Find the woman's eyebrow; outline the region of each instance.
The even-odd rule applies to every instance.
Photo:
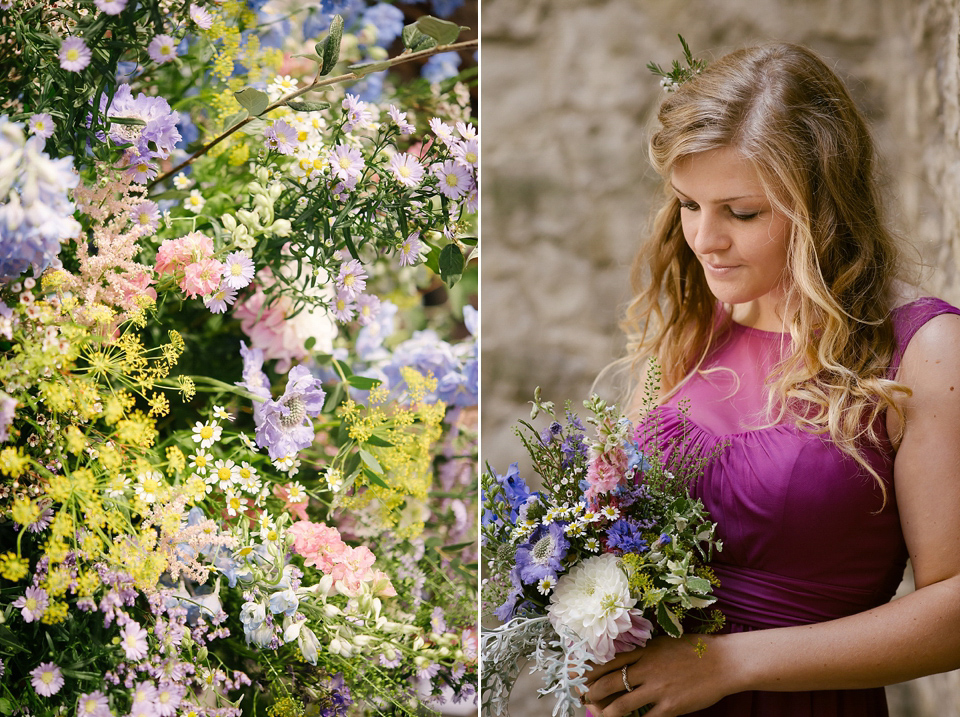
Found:
[[[735,201],[740,199],[759,198],[765,197],[764,195],[753,194],[751,195],[743,195],[715,200],[714,203],[725,203]],[[683,195],[685,197],[690,197],[671,183],[671,187],[679,194]]]

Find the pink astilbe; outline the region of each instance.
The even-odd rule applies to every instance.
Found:
[[[593,502],[600,494],[607,493],[614,489],[625,475],[629,458],[621,447],[615,447],[594,457],[588,468],[586,479],[589,486],[584,495],[588,502]]]

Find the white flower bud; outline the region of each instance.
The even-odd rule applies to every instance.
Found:
[[[269,230],[271,232],[277,236],[282,237],[286,237],[291,233],[292,229],[290,221],[286,219],[277,219],[272,224]]]

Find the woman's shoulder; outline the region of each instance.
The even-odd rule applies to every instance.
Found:
[[[960,309],[944,300],[925,293],[912,286],[898,294],[900,301],[895,301],[892,313],[893,326],[896,338],[897,348],[892,368],[901,368],[905,363],[918,364],[933,361],[951,360],[959,364],[957,354],[960,349]]]

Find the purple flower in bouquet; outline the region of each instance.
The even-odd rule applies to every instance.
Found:
[[[557,572],[563,569],[563,561],[571,545],[562,530],[567,523],[555,522],[547,526],[539,525],[528,542],[522,545],[516,550],[516,563],[519,569],[519,575],[522,582],[526,584],[534,584],[547,577],[556,579]]]
[[[431,171],[438,177],[438,190],[449,199],[456,199],[464,195],[474,187],[474,181],[470,172],[467,168],[453,160],[449,160],[431,166]]]
[[[257,444],[262,448],[267,448],[270,458],[274,460],[295,454],[312,444],[315,434],[311,418],[319,414],[323,407],[325,395],[320,382],[303,366],[296,366],[289,371],[287,385],[283,395],[277,400],[267,400],[260,409],[259,421],[255,415]]]
[[[494,614],[500,621],[505,623],[514,617],[517,610],[517,601],[521,596],[523,592],[523,584],[519,576],[519,569],[516,565],[510,572],[508,576],[511,583],[511,589],[503,603],[494,610]]]
[[[424,65],[421,73],[423,77],[432,83],[439,83],[448,78],[455,77],[458,73],[461,62],[461,58],[457,52],[445,52],[430,57]]]
[[[32,134],[46,140],[53,134],[55,125],[51,115],[47,113],[38,113],[31,116],[28,121],[28,128]]]
[[[502,490],[496,497],[494,503],[506,502],[510,508],[510,519],[511,525],[515,525],[518,519],[521,507],[532,497],[538,495],[531,492],[519,474],[518,463],[513,462],[505,475],[494,474],[496,479]],[[481,520],[485,526],[498,521],[493,511],[488,509]]]
[[[86,68],[90,61],[92,56],[90,51],[82,38],[76,37],[69,37],[63,41],[58,55],[61,68],[71,72],[78,72]]]
[[[113,123],[109,125],[109,138],[119,144],[131,144],[139,156],[166,159],[181,139],[176,126],[179,120],[179,113],[171,110],[169,103],[163,97],[151,97],[141,93],[134,99],[129,84],[122,84],[117,90],[108,108],[106,96],[101,98],[101,111],[109,117],[136,119],[143,121],[145,125],[132,125]]]
[[[112,717],[107,698],[101,691],[98,690],[91,693],[82,694],[78,702],[77,713],[77,717]]]
[[[95,0],[95,4],[100,10],[109,15],[117,15],[124,9],[127,4],[127,0]]]
[[[620,553],[641,553],[647,551],[649,547],[647,541],[643,539],[641,533],[643,528],[638,522],[627,518],[622,518],[615,521],[607,530],[607,544],[610,549],[614,549]]]
[[[277,120],[269,127],[264,131],[264,142],[268,149],[275,150],[281,154],[286,155],[293,154],[298,142],[298,132],[284,120]]]
[[[155,36],[148,46],[147,50],[150,57],[153,61],[162,64],[172,61],[176,56],[176,52],[177,42],[170,36],[165,34],[161,34]]]
[[[24,595],[19,597],[12,603],[12,607],[19,609],[25,622],[31,622],[40,620],[48,606],[48,597],[46,591],[41,588],[37,588],[32,586],[28,586],[25,591]]]
[[[653,625],[642,616],[642,610],[634,607],[635,601],[631,598],[628,578],[619,565],[619,558],[611,553],[588,558],[578,564],[567,574],[561,577],[551,597],[547,615],[558,634],[573,633],[585,641],[596,662],[608,662],[619,652],[644,646],[652,633]]]
[[[60,668],[55,664],[51,662],[46,662],[39,665],[30,672],[31,678],[31,684],[38,695],[46,697],[52,696],[58,692],[64,686],[64,679]]]
[[[242,376],[243,380],[237,384],[251,392],[251,393],[264,399],[268,399],[271,397],[269,380],[263,370],[264,354],[263,348],[248,348],[243,340],[241,343],[241,354],[243,361]]]

